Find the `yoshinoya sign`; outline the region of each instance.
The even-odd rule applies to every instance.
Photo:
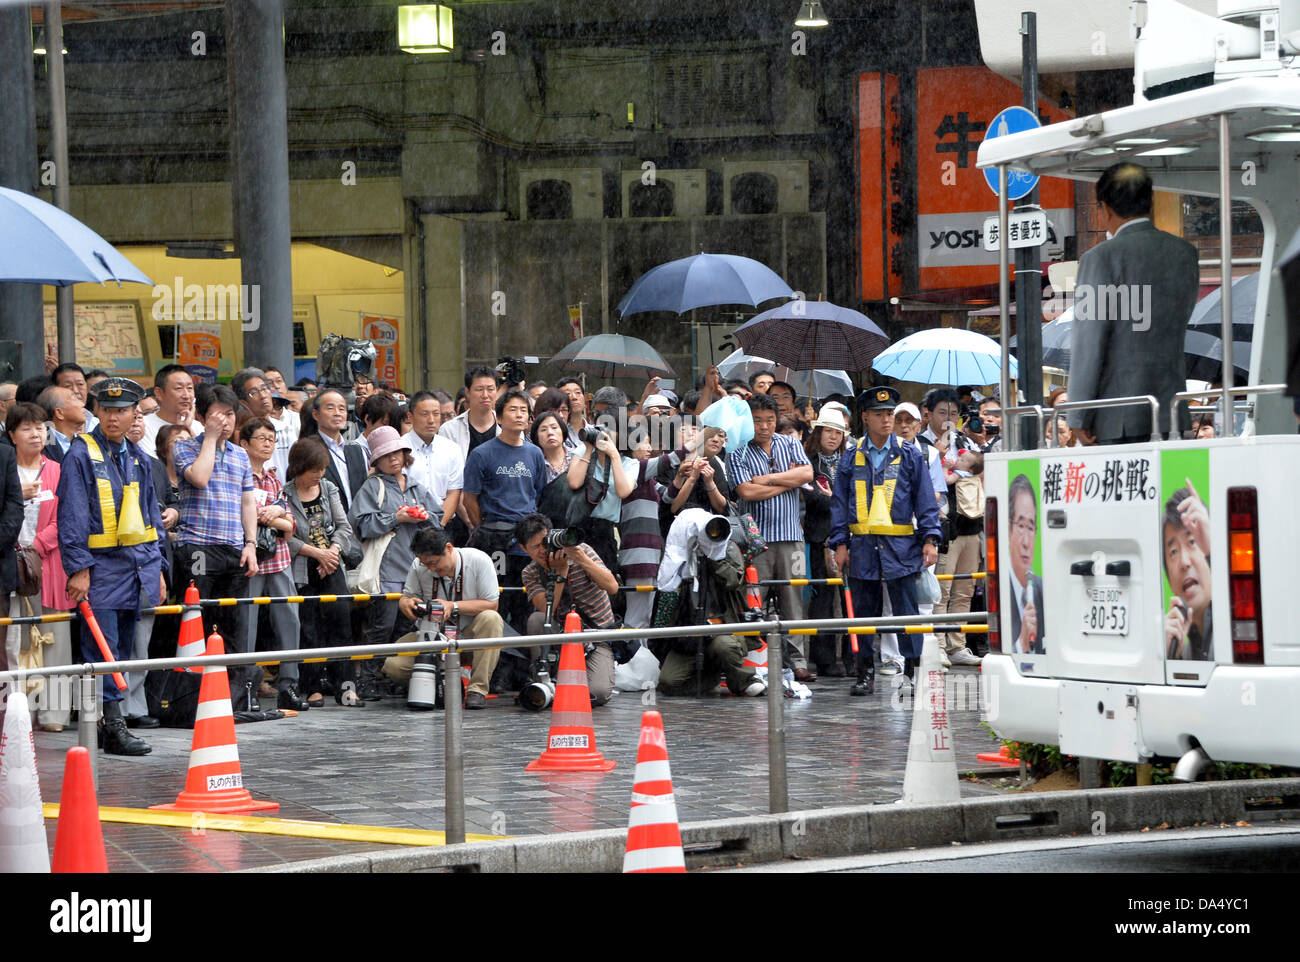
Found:
[[[917,216],[921,268],[940,268],[990,266],[996,271],[998,257],[996,246],[989,248],[986,236],[986,225],[990,218],[987,212],[924,214]],[[1044,260],[1057,260],[1064,258],[1064,239],[1074,233],[1074,212],[1072,208],[1055,208],[1040,211],[1046,219],[1045,238],[1042,242]]]

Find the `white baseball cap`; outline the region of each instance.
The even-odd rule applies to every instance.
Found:
[[[902,402],[895,407],[894,414],[907,413],[915,420],[920,421],[921,417],[920,412],[916,405],[910,402]]]

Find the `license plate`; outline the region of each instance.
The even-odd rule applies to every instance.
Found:
[[[1128,591],[1115,587],[1093,587],[1088,590],[1088,602],[1083,612],[1082,633],[1088,634],[1127,635],[1129,630],[1129,616]]]

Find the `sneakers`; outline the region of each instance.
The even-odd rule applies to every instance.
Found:
[[[903,669],[902,664],[892,661],[886,661],[880,669],[880,674],[885,675],[896,675],[901,673]]]
[[[767,690],[767,686],[765,682],[756,678],[744,691],[744,695],[753,697],[757,697],[765,694]]]
[[[471,691],[466,694],[464,704],[464,708],[468,710],[477,710],[486,708],[486,698],[482,693]]]
[[[941,649],[940,652],[940,666],[946,669],[952,667],[953,662],[950,659],[949,654]]]
[[[964,647],[956,651],[949,653],[947,658],[950,665],[977,666],[981,665],[982,659],[971,652]]]

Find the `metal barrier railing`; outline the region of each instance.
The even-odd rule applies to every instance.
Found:
[[[96,726],[97,704],[95,676],[120,672],[130,672],[233,665],[270,665],[285,662],[319,662],[339,659],[362,660],[393,655],[444,654],[444,676],[455,680],[460,677],[460,653],[539,644],[561,644],[565,635],[452,640],[424,631],[418,643],[279,650],[272,661],[263,653],[241,653],[185,658],[155,658],[113,662],[100,662],[0,672],[0,687],[31,678],[79,677],[79,743],[89,751],[93,772],[97,775]],[[898,617],[782,620],[635,629],[582,631],[582,640],[595,642],[623,640],[629,630],[646,639],[731,635],[768,635],[769,808],[774,815],[789,810],[785,757],[781,635],[824,631],[932,633],[937,626],[965,631],[974,626],[986,630],[987,612]],[[446,840],[449,845],[465,841],[464,772],[461,724],[461,685],[445,684],[445,782]]]
[[[1223,411],[1225,394],[1240,395],[1250,395],[1283,394],[1286,389],[1286,384],[1261,385],[1234,387],[1226,390],[1221,387],[1192,392],[1182,392],[1174,395],[1171,412],[1171,427],[1176,430],[1179,406],[1204,397],[1217,396],[1219,402],[1208,409],[1219,411]],[[1225,421],[1225,428],[1231,436],[1236,424],[1229,426]],[[1253,416],[1253,410],[1249,410],[1248,417]],[[1237,408],[1234,403],[1234,413]]]

